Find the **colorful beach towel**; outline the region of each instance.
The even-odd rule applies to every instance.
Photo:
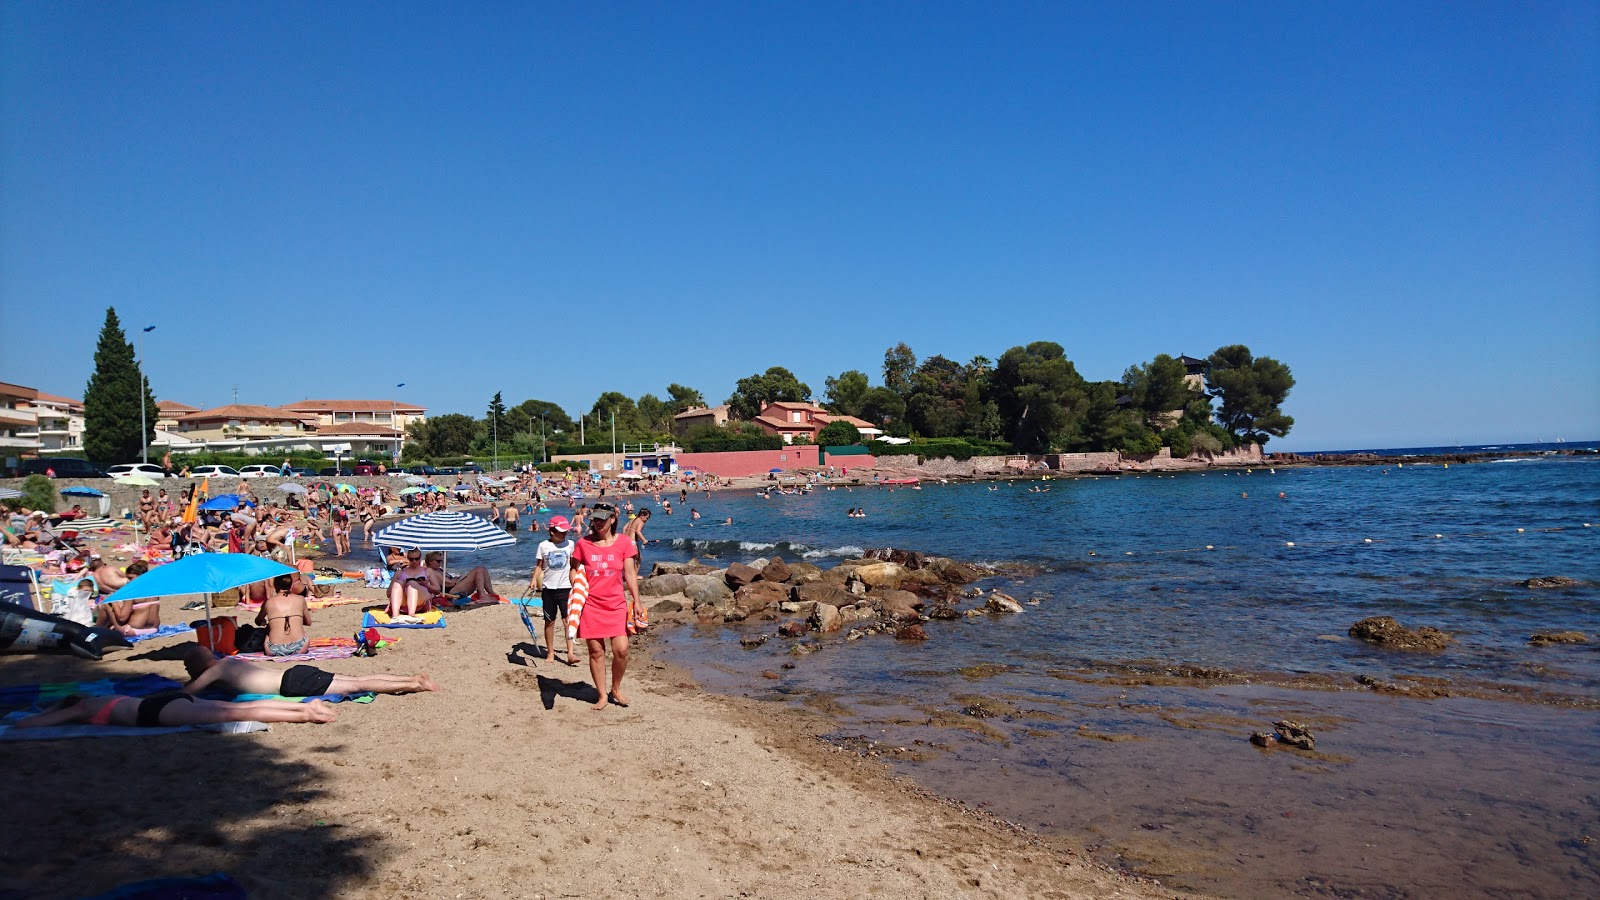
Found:
[[[361,627],[421,629],[446,628],[446,620],[442,612],[435,610],[409,617],[420,621],[414,622],[393,622],[386,610],[376,609],[366,611]]]
[[[127,736],[140,737],[199,730],[197,726],[130,727],[108,725],[104,726],[77,724],[27,728],[20,728],[0,722],[0,742],[26,741]]]
[[[288,656],[269,656],[264,653],[237,653],[237,658],[255,661],[288,663],[321,660],[349,658],[356,654],[357,642],[352,638],[311,638],[304,653]]]
[[[136,643],[157,638],[168,637],[194,631],[192,625],[186,623],[182,624],[163,625],[147,633],[137,633],[126,638],[132,643]]]
[[[148,674],[130,677],[101,679],[83,682],[47,682],[0,687],[0,714],[21,711],[36,712],[70,695],[93,696],[120,695],[134,697],[143,697],[160,692],[176,690],[182,687],[181,683],[159,675]]]
[[[375,700],[377,694],[370,692],[361,692],[353,694],[329,694],[314,696],[287,696],[279,694],[240,694],[226,699],[236,702],[246,702],[262,700],[278,700],[292,702],[307,703],[317,700],[332,703],[351,702],[355,703],[370,704]]]

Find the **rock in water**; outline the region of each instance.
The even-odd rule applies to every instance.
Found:
[[[1588,638],[1584,633],[1575,631],[1564,631],[1560,632],[1554,632],[1536,633],[1529,638],[1530,643],[1537,646],[1552,644],[1579,644],[1588,642]]]
[[[828,633],[838,631],[841,627],[839,608],[826,603],[817,603],[812,613],[811,621],[819,632]]]
[[[736,590],[756,580],[760,574],[758,570],[750,566],[736,562],[729,566],[724,577],[729,588]]]
[[[915,622],[920,620],[920,609],[924,604],[922,600],[908,591],[896,590],[886,590],[881,593],[880,606],[883,615],[896,621]]]
[[[779,631],[781,635],[788,637],[797,637],[805,634],[810,630],[810,626],[808,622],[798,620],[785,623],[779,627]]]
[[[900,629],[895,633],[895,637],[900,640],[915,641],[924,641],[929,639],[928,635],[921,625],[909,625]]]
[[[1251,734],[1249,739],[1251,743],[1259,747],[1266,748],[1271,746],[1275,736],[1262,732],[1255,732]]]
[[[683,574],[671,573],[658,575],[640,580],[639,587],[641,594],[645,596],[667,596],[675,594],[684,593],[687,586],[687,579]]]
[[[1281,720],[1273,724],[1278,742],[1304,750],[1311,751],[1315,749],[1315,739],[1309,729],[1303,724],[1286,720]]]
[[[987,609],[993,612],[1022,613],[1024,608],[1013,598],[1003,592],[993,591],[989,595],[986,605]]]
[[[1528,579],[1520,583],[1524,587],[1532,589],[1568,587],[1580,583],[1575,579],[1564,576],[1547,576]]]
[[[884,589],[898,589],[907,576],[908,570],[896,563],[890,562],[874,562],[857,566],[854,571],[854,579],[873,588]]]
[[[1454,640],[1450,635],[1429,626],[1410,629],[1399,624],[1392,616],[1380,616],[1360,620],[1349,629],[1350,636],[1376,644],[1389,649],[1424,652],[1438,652],[1443,650]]]

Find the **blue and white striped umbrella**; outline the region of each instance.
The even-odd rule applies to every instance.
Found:
[[[379,545],[428,550],[455,551],[474,551],[516,543],[516,537],[480,516],[456,511],[440,511],[411,517],[381,529],[373,538]]]
[[[24,496],[22,491],[10,488],[0,488],[0,499],[18,499]]]

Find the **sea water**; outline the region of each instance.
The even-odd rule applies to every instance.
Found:
[[[792,658],[787,639],[742,651],[735,637],[776,631],[772,621],[667,630],[654,640],[660,654],[691,669],[710,688],[826,710],[841,724],[833,739],[882,756],[931,788],[1041,830],[1071,835],[1104,859],[1179,886],[1231,894],[1600,894],[1600,532],[1600,459],[1589,454],[1467,464],[1286,468],[898,487],[862,486],[760,499],[747,494],[693,495],[650,521],[645,561],[698,558],[718,565],[775,556],[827,565],[874,547],[896,547],[997,565],[999,574],[978,586],[1006,591],[1025,605],[1023,614],[925,623],[928,642],[828,637],[818,653]],[[1350,624],[1376,614],[1447,631],[1455,643],[1438,655],[1390,652],[1348,637]],[[1286,717],[1313,726],[1316,753],[1256,749],[1247,738]],[[533,542],[475,557],[505,579],[526,578]],[[1590,644],[1533,647],[1530,634],[1579,630]],[[1575,587],[1531,590],[1519,582],[1548,574],[1578,579]]]

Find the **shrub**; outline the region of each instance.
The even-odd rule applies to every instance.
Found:
[[[819,432],[817,443],[823,446],[848,446],[860,443],[861,437],[859,429],[849,421],[832,421]]]
[[[58,498],[54,481],[45,475],[31,475],[25,481],[22,488],[23,496],[16,501],[17,505],[25,506],[33,510],[42,510],[46,512],[55,512]]]
[[[1119,449],[1126,455],[1135,456],[1148,456],[1158,453],[1162,445],[1160,436],[1150,429],[1142,425],[1135,425],[1127,432]]]
[[[1173,458],[1186,458],[1192,453],[1192,439],[1189,433],[1180,428],[1174,427],[1163,431],[1160,436],[1162,443],[1169,447]]]

